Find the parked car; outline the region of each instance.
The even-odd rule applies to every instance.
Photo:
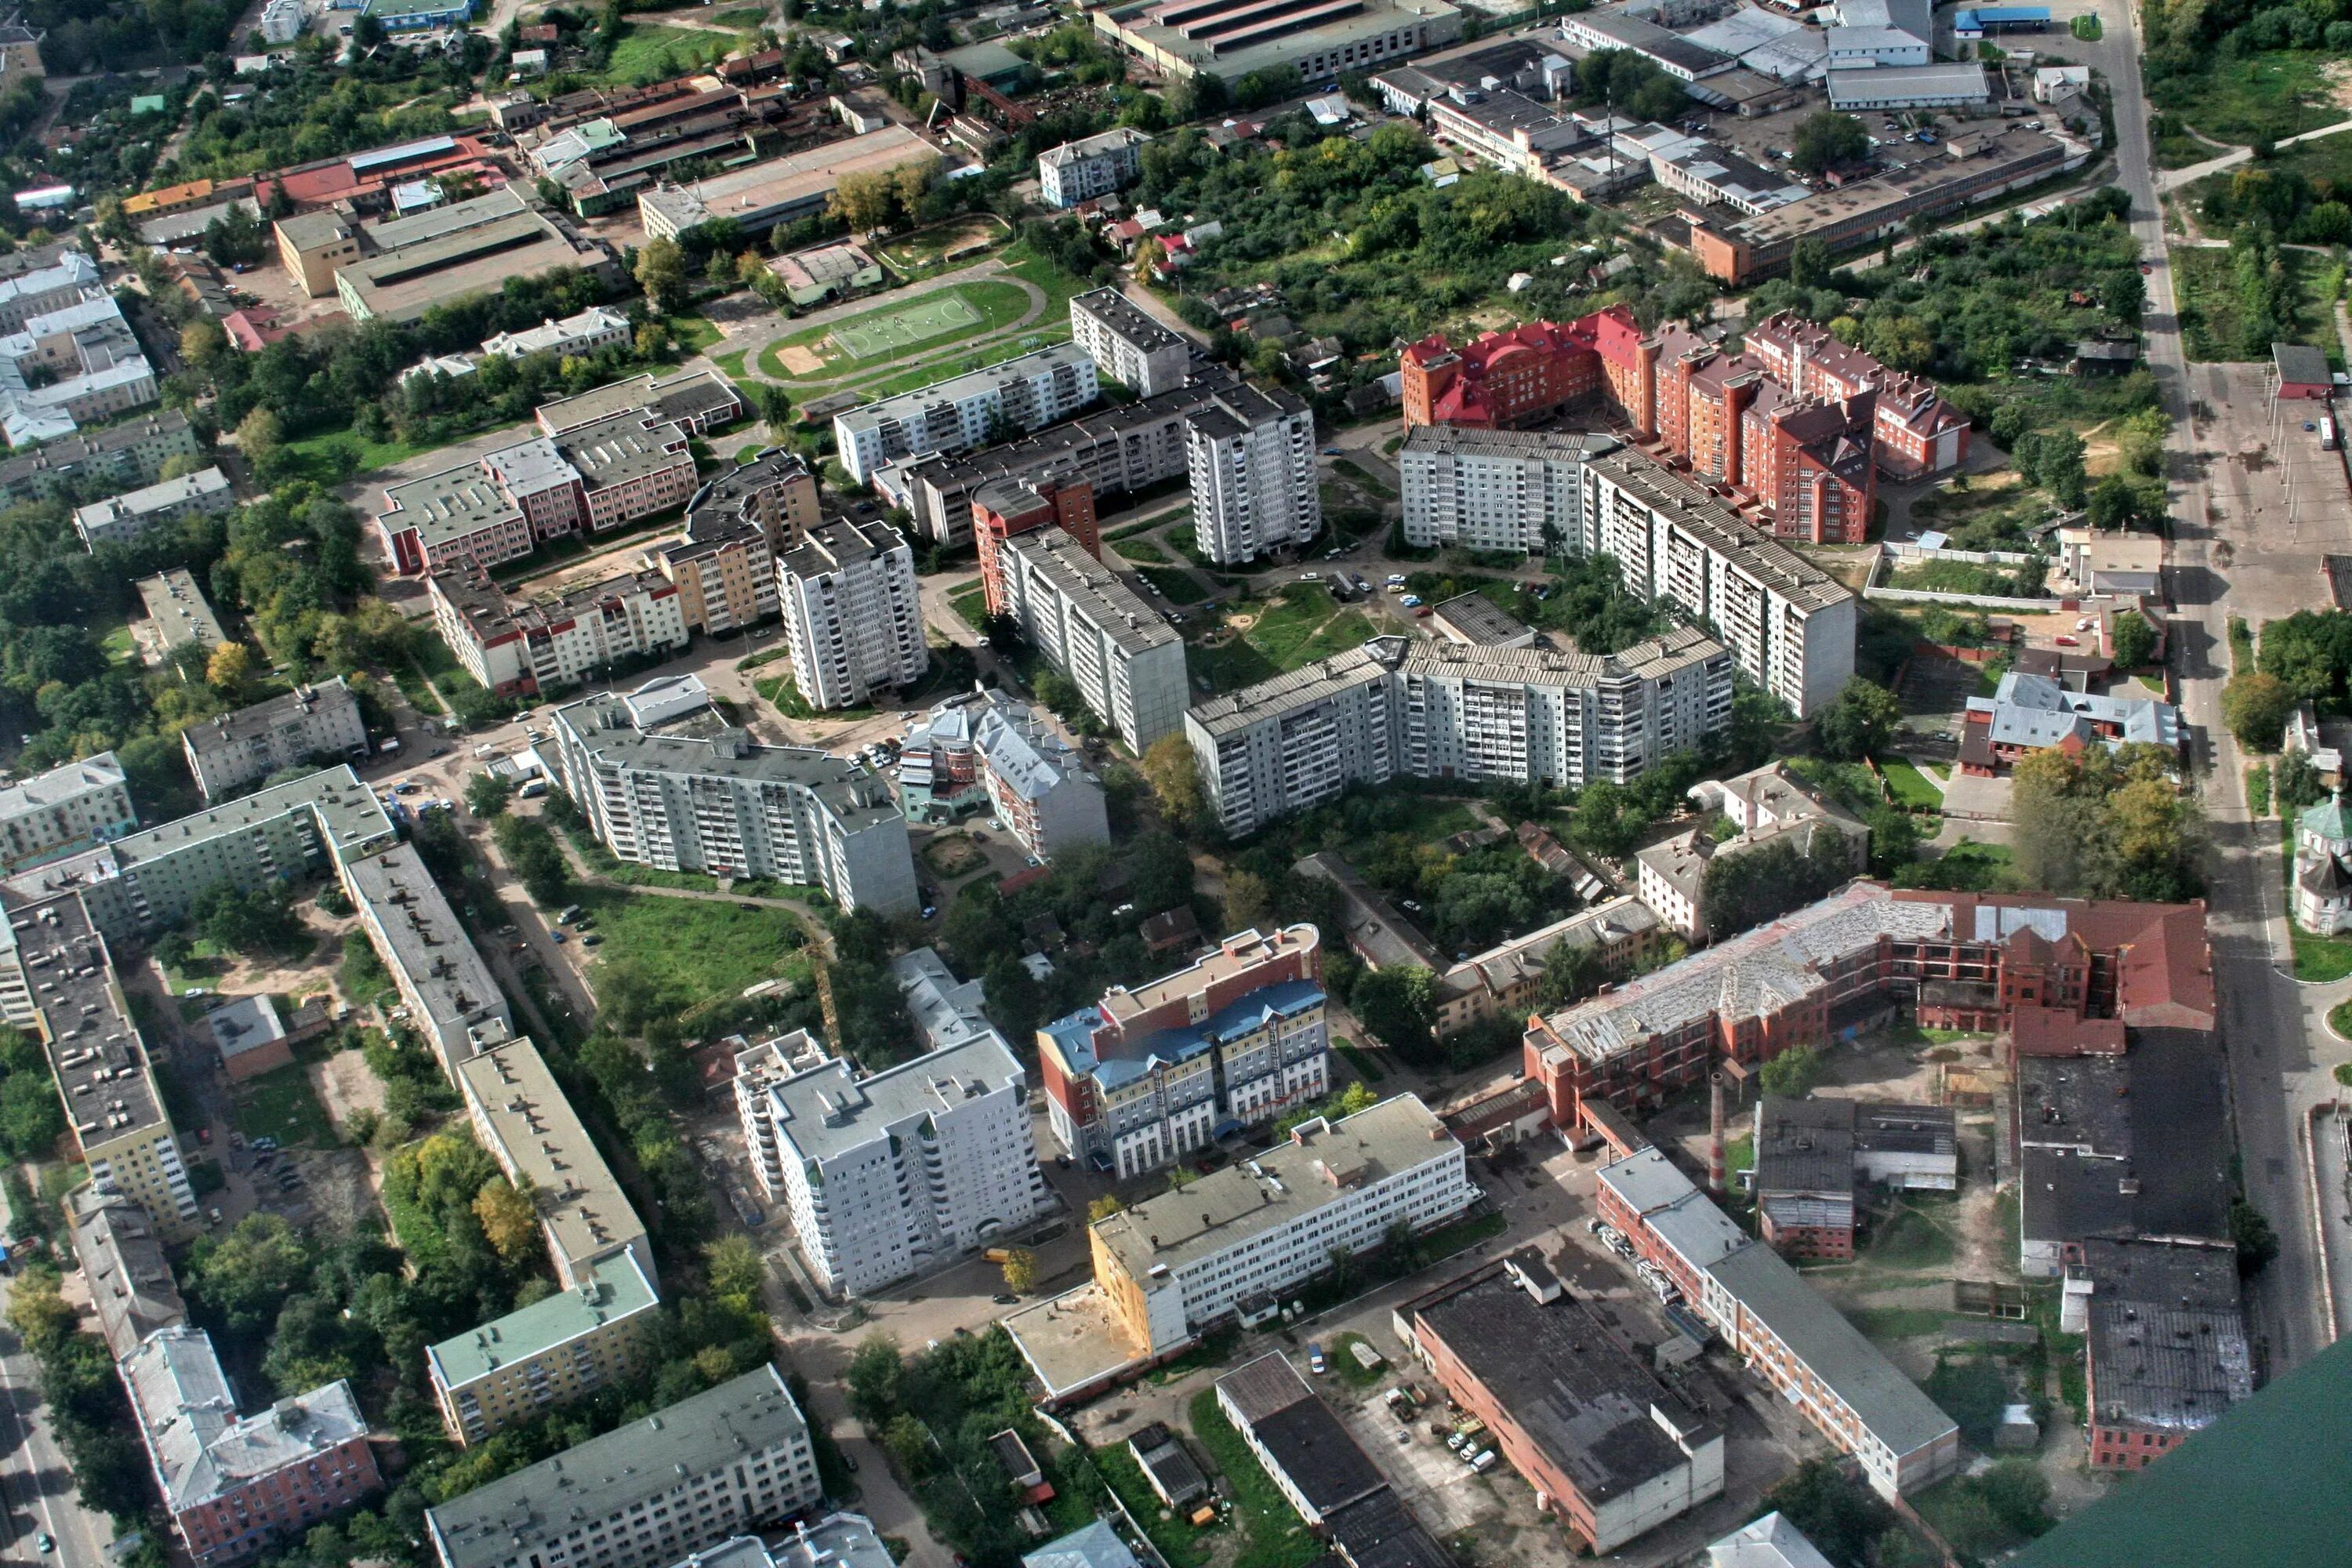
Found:
[[[1313,1373],[1319,1376],[1326,1373],[1328,1365],[1322,1347],[1318,1342],[1310,1342],[1308,1348],[1310,1369]]]

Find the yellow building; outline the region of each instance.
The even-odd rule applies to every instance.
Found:
[[[447,1432],[461,1447],[479,1443],[501,1429],[633,1376],[643,1363],[659,1298],[632,1255],[624,1253],[600,1265],[577,1285],[427,1349],[428,1368]]]
[[[332,212],[312,212],[276,221],[274,228],[282,265],[289,277],[313,299],[337,293],[336,269],[357,261],[360,257],[359,240],[353,228]]]

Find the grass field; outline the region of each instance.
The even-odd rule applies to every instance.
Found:
[[[677,74],[716,55],[724,55],[730,40],[709,31],[640,24],[629,24],[612,53],[604,70],[595,79],[614,86],[656,81]]]
[[[298,1063],[275,1069],[237,1087],[236,1093],[235,1124],[248,1141],[257,1136],[274,1136],[280,1143],[331,1147],[337,1142],[329,1117],[314,1093],[304,1068]]]
[[[712,18],[718,25],[746,30],[756,30],[769,19],[769,13],[764,7],[746,6],[719,11]]]
[[[1882,763],[1882,772],[1896,805],[1911,810],[1937,810],[1941,807],[1943,794],[1913,763],[1902,757],[1890,757]]]
[[[1171,604],[1181,606],[1204,602],[1208,595],[1190,574],[1171,567],[1143,567],[1138,574],[1150,581]]]
[[[2290,920],[2295,979],[2307,983],[2333,982],[2352,974],[2352,939],[2323,936],[2305,931],[2299,924]]]
[[[1234,1522],[1239,1526],[1243,1540],[1232,1561],[1233,1568],[1305,1568],[1322,1555],[1322,1546],[1219,1408],[1214,1390],[1204,1390],[1193,1397],[1189,1410],[1193,1435],[1232,1487]]]
[[[1246,612],[1255,617],[1244,631],[1216,647],[1194,647],[1192,650],[1193,672],[1206,675],[1216,691],[1223,692],[1358,647],[1373,636],[1372,623],[1359,610],[1341,608],[1320,585],[1292,584],[1274,599],[1251,605]]]
[[[1925,1206],[1907,1204],[1874,1226],[1863,1253],[1867,1261],[1882,1268],[1914,1270],[1942,1268],[1950,1264],[1956,1254],[1956,1241],[1947,1221]]]
[[[987,615],[984,588],[978,579],[950,591],[950,603],[962,619],[975,629],[982,629]]]
[[[299,477],[322,484],[337,484],[347,479],[399,462],[433,449],[429,445],[416,445],[399,440],[371,441],[348,429],[321,433],[287,443],[286,451],[300,462]]]
[[[958,338],[1000,330],[1018,320],[1029,305],[1028,293],[1012,283],[984,279],[932,292],[917,300],[884,306],[829,325],[820,325],[772,342],[759,353],[759,368],[773,378],[784,381],[829,378],[855,370],[859,358],[894,357]],[[783,356],[794,351],[803,369],[788,368]],[[803,354],[815,356],[819,365],[808,368]]]
[[[2267,345],[2248,342],[2235,285],[2231,255],[2227,249],[2209,247],[2172,247],[2169,253],[2179,295],[2185,352],[2191,362],[2237,362],[2267,357]],[[2343,351],[2335,331],[2333,307],[2321,298],[2321,279],[2327,268],[2326,258],[2305,251],[2282,249],[2279,258],[2297,286],[2297,301],[2294,342],[2322,349],[2334,367],[2343,367]]]
[[[1157,543],[1147,538],[1136,537],[1113,541],[1113,546],[1118,554],[1130,561],[1152,564],[1166,564],[1171,558]]]
[[[799,952],[805,932],[798,917],[790,910],[595,888],[581,890],[576,900],[593,918],[605,941],[597,951],[599,965],[633,962],[646,964],[691,991],[696,1004],[737,994],[751,984],[781,974],[806,983],[809,976],[808,960]]]
[[[2323,68],[2342,57],[2322,50],[2280,50],[2224,58],[2213,56],[2211,68],[2203,75],[2168,77],[2147,86],[2151,108],[2215,140],[2240,145],[2277,139],[2344,121],[2347,112],[2336,105]],[[2186,136],[2159,139],[2158,161],[2165,167],[2185,166],[2216,156],[2216,150]]]
[[[886,243],[879,251],[884,260],[905,274],[942,264],[952,252],[959,265],[968,263],[980,254],[1010,237],[1010,227],[995,215],[978,215],[963,219],[922,229]]]

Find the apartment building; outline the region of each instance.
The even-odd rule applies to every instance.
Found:
[[[7,881],[8,889],[31,900],[77,893],[93,928],[113,944],[134,940],[185,921],[203,894],[222,884],[250,888],[322,874],[338,863],[379,852],[398,839],[378,797],[344,764],[164,824],[124,835],[92,849],[32,868]]]
[[[1095,197],[1118,190],[1140,177],[1141,147],[1153,139],[1147,133],[1128,127],[1117,127],[1097,135],[1057,146],[1037,155],[1036,167],[1042,199],[1051,207],[1067,209]]]
[[[1654,1147],[1601,1167],[1597,1205],[1601,1216],[1626,1235],[1640,1254],[1666,1273],[1689,1306],[1721,1334],[1729,1349],[1843,1451],[1854,1458],[1873,1488],[1888,1499],[1917,1491],[1955,1472],[1960,1462],[1958,1426],[1829,1302],[1805,1284],[1790,1264],[1728,1218]]]
[[[134,333],[111,295],[102,293],[23,318],[20,325],[0,340],[0,433],[16,450],[74,436],[80,426],[104,423],[159,400],[158,383]]]
[[[158,481],[163,468],[172,458],[199,456],[205,449],[186,415],[179,410],[162,410],[134,420],[52,442],[0,461],[0,501],[10,503],[49,499],[85,479],[136,487]]]
[[[777,557],[777,580],[795,686],[809,707],[819,710],[858,706],[877,691],[914,686],[929,671],[929,660],[911,547],[897,531],[877,520],[862,523],[845,516],[828,520],[803,531],[798,543]]]
[[[1024,637],[1046,662],[1075,683],[1089,707],[1138,757],[1159,737],[1177,731],[1183,721],[1188,682],[1183,642],[1169,625],[1067,532],[1057,527],[1043,527],[1017,535],[1000,547],[1006,596],[1005,612],[1020,624]]]
[[[215,1568],[249,1559],[283,1537],[300,1537],[326,1518],[383,1489],[366,1424],[348,1383],[341,1380],[276,1403],[257,1415],[240,1418],[217,1354],[205,1331],[180,1325],[157,1331],[122,1362],[119,1370],[163,1502],[189,1557],[200,1568]]]
[[[638,407],[487,453],[475,461],[388,488],[375,523],[395,569],[407,574],[495,565],[525,555],[544,542],[581,531],[598,533],[686,503],[698,488],[687,427]]]
[[[68,247],[59,250],[49,265],[0,279],[0,332],[13,333],[22,330],[28,321],[81,302],[103,287],[100,266],[79,248]]]
[[[1853,676],[1858,611],[1856,599],[1826,574],[1782,546],[1757,540],[1733,511],[1696,481],[1676,475],[1630,447],[1587,459],[1582,553],[1604,552],[1615,559],[1627,589],[1644,598],[1666,601],[1712,628],[1729,648],[1738,668],[1801,718],[1809,718],[1833,701]]]
[[[990,615],[1009,614],[1012,600],[1003,543],[1012,537],[1046,527],[1059,528],[1098,562],[1102,556],[1093,490],[1085,480],[1050,478],[1023,479],[1005,477],[986,480],[971,492],[971,539],[976,547],[984,600]]]
[[[838,458],[856,481],[866,485],[885,464],[960,452],[1039,429],[1072,416],[1096,400],[1098,390],[1095,360],[1074,344],[1057,344],[835,416],[834,426]]]
[[[557,709],[551,721],[555,781],[581,809],[600,841],[623,859],[667,869],[763,879],[822,888],[844,908],[908,913],[919,907],[905,820],[885,784],[846,761],[817,751],[759,745],[744,731],[722,728],[704,736],[641,731],[625,700],[605,693]]]
[[[1602,973],[1613,982],[1622,980],[1664,941],[1664,923],[1645,903],[1628,895],[1609,899],[1454,963],[1438,975],[1433,990],[1436,1031],[1442,1038],[1490,1017],[1525,1016],[1535,1001],[1547,963],[1562,945],[1590,951]]]
[[[776,556],[819,521],[816,484],[803,458],[781,448],[769,448],[750,462],[729,465],[688,500],[684,536],[656,546],[649,552],[657,570],[677,586],[682,616],[688,631],[720,633],[758,624],[780,613]]]
[[[1038,489],[1087,488],[1097,500],[1189,475],[1186,425],[1190,416],[1206,406],[1213,393],[1240,385],[1231,370],[1206,361],[1190,371],[1186,384],[1128,405],[1090,412],[1034,435],[984,450],[894,466],[882,471],[876,486],[894,504],[908,507],[919,531],[942,545],[956,546],[970,542],[973,498],[982,485],[1003,478]]]
[[[1867,866],[1870,836],[1867,826],[1775,762],[1728,780],[1702,782],[1687,793],[1703,812],[1722,815],[1738,831],[1733,837],[1720,839],[1704,825],[1646,846],[1637,855],[1637,885],[1642,900],[1680,934],[1694,938],[1707,931],[1706,874],[1717,859],[1740,855],[1776,842],[1787,843],[1812,862],[1835,861],[1857,875]]]
[[[518,332],[500,332],[482,341],[483,353],[515,361],[540,352],[567,357],[587,357],[608,349],[625,349],[633,340],[627,316],[607,307],[594,306],[568,318],[545,320],[541,326]]]
[[[503,994],[457,917],[411,845],[402,844],[373,856],[341,864],[342,885],[408,1012],[408,1023],[431,1045],[453,1084],[464,1062],[514,1037],[513,1021]]]
[[[1031,1132],[1026,1075],[1003,1039],[992,1029],[862,1079],[840,1058],[795,1068],[796,1035],[738,1055],[736,1093],[749,1148],[767,1153],[754,1161],[754,1173],[769,1199],[790,1213],[803,1257],[819,1286],[838,1296],[862,1295],[943,1264],[1025,1226],[1055,1204],[1037,1165]]]
[[[1438,333],[1409,345],[1399,355],[1403,419],[1406,428],[1430,425],[1496,429],[1513,428],[1582,405],[1602,392],[1600,362],[1593,346],[1593,317],[1569,323],[1532,321],[1505,331],[1486,333],[1458,348]]]
[[[426,1510],[424,1530],[441,1568],[642,1568],[674,1563],[743,1532],[781,1522],[823,1501],[809,1430],[780,1373],[772,1364],[730,1381]]]
[[[139,822],[128,791],[125,771],[113,752],[110,751],[63,764],[0,789],[0,871],[10,873],[85,849],[135,830]]]
[[[1039,1029],[1040,1074],[1052,1131],[1069,1154],[1122,1180],[1177,1162],[1226,1131],[1264,1120],[1322,1096],[1329,1083],[1319,932],[1303,922],[1265,935],[1253,929],[1232,936],[1192,964],[1137,988],[1113,986],[1096,1003]]]
[[[1471,646],[1392,637],[1196,705],[1185,714],[1185,731],[1199,765],[1203,789],[1229,834],[1241,836],[1361,783],[1380,784],[1390,778],[1540,780],[1580,787],[1597,779],[1628,783],[1665,755],[1697,746],[1729,721],[1732,659],[1723,646],[1690,627],[1678,629],[1607,657],[1558,652],[1549,648]]]
[[[683,592],[669,576],[659,571],[627,572],[527,603],[509,599],[483,569],[462,562],[426,578],[435,626],[460,666],[486,689],[503,696],[534,696],[583,683],[624,659],[664,657],[688,647],[690,636]]]
[[[688,506],[687,532],[689,540],[743,525],[759,529],[772,553],[791,547],[802,531],[820,521],[816,481],[801,456],[780,447],[759,451],[751,461],[730,464],[697,491]]]
[[[1551,1096],[1551,1121],[1565,1129],[1580,1125],[1585,1102],[1601,1100],[1634,1113],[1702,1080],[1721,1056],[1753,1067],[1794,1045],[1820,1045],[1846,1022],[1906,1006],[1921,1026],[2011,1032],[2019,1040],[2072,1041],[2087,1033],[2113,1033],[2119,1052],[2123,1026],[2209,1032],[2213,1026],[2212,977],[2201,906],[2062,900],[2044,895],[1962,894],[1899,889],[1858,881],[1829,898],[1531,1024],[1525,1041],[1525,1068]]]
[[[199,1222],[198,1206],[153,1073],[151,1056],[116,979],[109,947],[78,899],[70,891],[29,900],[9,900],[7,931],[0,939],[0,1016],[41,1039],[79,1153],[97,1193],[139,1204],[162,1237],[175,1243],[194,1235]]]
[[[132,637],[146,668],[160,668],[171,664],[184,647],[204,656],[227,639],[219,621],[192,574],[184,568],[173,568],[135,583],[146,616],[131,623]]]
[[[1094,359],[1101,374],[1121,384],[1141,398],[1184,387],[1190,377],[1192,347],[1181,334],[1160,323],[1116,289],[1106,286],[1074,296],[1069,304],[1074,343]]]
[[[744,417],[749,409],[736,385],[716,368],[646,375],[617,382],[540,405],[533,416],[541,434],[553,437],[598,423],[615,415],[641,411],[650,414],[656,424],[676,424],[691,436],[706,435]]]
[[[457,1063],[455,1076],[478,1140],[515,1185],[531,1192],[559,1285],[575,1290],[610,1262],[626,1255],[657,1289],[658,1281],[649,1239],[618,1180],[613,1175],[535,1045],[519,1036]]]
[[[1006,699],[991,688],[973,726],[973,748],[980,763],[978,775],[993,815],[1025,852],[1047,862],[1078,847],[1108,844],[1110,834],[1103,792],[1076,752],[1043,711]]]
[[[126,1198],[100,1193],[94,1186],[81,1186],[67,1194],[66,1207],[75,1257],[79,1258],[102,1336],[115,1363],[124,1361],[152,1333],[184,1323],[187,1308],[177,1289],[162,1237],[142,1205]]]
[[[1392,1319],[1401,1337],[1457,1407],[1486,1424],[1495,1447],[1587,1552],[1604,1555],[1723,1494],[1727,1441],[1723,1427],[1664,1386],[1591,1305],[1570,1296],[1534,1247],[1488,1263],[1396,1307]]]
[[[86,549],[95,552],[100,544],[130,544],[152,528],[189,516],[219,514],[234,510],[237,503],[228,478],[217,466],[157,482],[128,492],[75,508],[73,524]]]
[[[1927,379],[1890,371],[1871,356],[1835,339],[1826,329],[1784,311],[1748,330],[1744,338],[1746,353],[1767,367],[1777,379],[1801,395],[1841,400],[1874,391],[1874,418],[1879,467],[1891,477],[1909,481],[1953,471],[1967,460],[1970,422]]]
[[[192,725],[181,732],[189,768],[207,801],[211,803],[271,774],[323,757],[366,759],[371,748],[357,699],[341,676]]]
[[[1089,1227],[1095,1279],[1123,1336],[1139,1356],[1160,1357],[1191,1343],[1201,1332],[1329,1268],[1334,1249],[1360,1252],[1381,1244],[1399,1223],[1417,1232],[1454,1218],[1477,1200],[1459,1144],[1417,1096],[1397,1096],[1335,1122],[1318,1116],[1293,1129],[1285,1142],[1256,1157],[1206,1175],[1181,1190],[1149,1198]]]
[[[1307,405],[1289,392],[1241,385],[1217,393],[1185,424],[1196,542],[1206,560],[1222,565],[1294,550],[1312,541],[1321,530],[1321,502],[1316,466],[1314,418]]]
[[[578,1284],[425,1349],[426,1365],[446,1432],[460,1447],[478,1444],[506,1427],[630,1380],[645,1366],[656,1321],[657,1292],[632,1255],[625,1253],[598,1266]]]
[[[1453,546],[1483,551],[1564,553],[1584,536],[1582,467],[1587,457],[1614,450],[1620,443],[1606,434],[1580,432],[1528,432],[1453,424],[1411,425],[1397,459],[1402,482],[1403,534],[1408,543],[1422,548]]]

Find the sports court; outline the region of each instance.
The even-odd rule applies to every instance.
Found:
[[[950,290],[932,296],[898,310],[866,316],[835,328],[828,336],[835,346],[854,360],[866,360],[890,356],[916,345],[957,331],[981,325],[982,314],[959,293]]]

